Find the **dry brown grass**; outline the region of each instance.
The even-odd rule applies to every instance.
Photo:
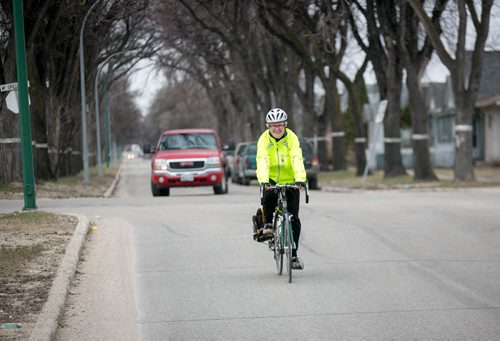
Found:
[[[16,329],[0,329],[0,339],[27,339],[47,298],[54,278],[78,222],[75,217],[62,215],[39,211],[29,211],[6,214],[0,214],[0,323],[21,323],[23,327]],[[37,184],[37,198],[101,197],[103,196],[112,183],[118,170],[118,165],[104,171],[103,177],[98,177],[95,169],[91,170],[91,185],[83,185],[81,175],[63,178],[56,182],[46,182]],[[23,199],[22,184],[0,184],[0,199]]]
[[[36,198],[58,198],[81,197],[102,197],[112,183],[119,168],[119,165],[113,165],[108,169],[104,168],[103,175],[99,178],[96,168],[91,168],[90,173],[91,181],[90,185],[83,184],[83,176],[80,174],[73,176],[65,177],[61,178],[56,181],[52,181],[40,182],[36,184]],[[13,183],[11,184],[0,184],[0,199],[23,199],[22,183]]]
[[[453,169],[442,169],[438,168],[434,170],[439,179],[438,181],[415,181],[413,178],[413,172],[408,169],[408,175],[397,177],[385,178],[382,171],[373,171],[365,180],[361,177],[355,177],[355,168],[351,168],[345,171],[331,172],[324,172],[320,173],[319,182],[321,187],[336,190],[363,189],[367,190],[388,189],[401,189],[424,188],[428,189],[449,188],[494,187],[500,186],[500,167],[487,167],[483,166],[474,168],[476,180],[468,182],[458,181],[454,181]]]
[[[7,338],[27,338],[36,321],[37,317],[47,299],[54,278],[61,261],[65,253],[66,247],[74,232],[77,222],[75,217],[37,211],[27,211],[0,215],[0,323],[22,323],[22,328],[9,330],[0,329],[0,339]]]

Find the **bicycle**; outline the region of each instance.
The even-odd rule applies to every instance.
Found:
[[[286,259],[288,278],[288,282],[292,283],[292,252],[295,247],[293,237],[293,232],[291,222],[292,215],[288,211],[286,193],[287,189],[300,189],[302,186],[286,184],[282,185],[277,184],[275,185],[269,185],[266,189],[262,186],[260,186],[261,203],[263,200],[263,196],[264,190],[272,190],[278,193],[278,199],[276,208],[273,214],[273,238],[268,241],[269,250],[273,252],[278,275],[282,275],[283,271],[283,259]],[[304,186],[306,195],[305,198],[307,204],[309,201],[309,187],[307,181]]]

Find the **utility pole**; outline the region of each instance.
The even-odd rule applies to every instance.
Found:
[[[28,92],[27,70],[25,46],[25,38],[23,14],[23,0],[13,0],[14,27],[15,35],[16,58],[18,87],[18,96],[19,110],[20,114],[19,119],[21,139],[22,174],[23,180],[24,202],[23,210],[36,209],[36,191],[34,177],[33,160],[29,105]]]
[[[100,139],[100,124],[99,97],[98,88],[99,74],[101,70],[108,62],[112,58],[118,55],[129,53],[137,52],[137,50],[124,50],[112,54],[105,59],[97,68],[95,79],[94,88],[95,103],[96,125],[96,134],[97,146],[98,172],[99,176],[102,176],[102,162],[100,150],[101,146]],[[104,83],[105,105],[105,143],[106,165],[109,169],[110,135],[110,128],[109,105],[109,100],[108,96],[109,88],[109,69],[104,78],[105,84]]]
[[[105,76],[105,83],[104,87],[105,91],[105,128],[106,132],[105,137],[105,143],[106,163],[106,167],[109,168],[110,160],[110,130],[111,132],[110,123],[109,98],[109,76],[108,71]]]
[[[84,53],[84,31],[86,22],[89,15],[93,9],[101,0],[97,0],[89,9],[84,17],[81,28],[80,33],[80,46],[79,50],[80,60],[80,85],[81,89],[82,129],[82,150],[83,172],[83,183],[87,185],[90,184],[89,164],[88,155],[88,149],[87,126],[87,117],[86,112],[87,108],[85,95],[85,76]]]

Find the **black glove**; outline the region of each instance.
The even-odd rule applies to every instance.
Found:
[[[296,186],[301,187],[305,187],[306,183],[304,182],[296,181],[295,184]]]

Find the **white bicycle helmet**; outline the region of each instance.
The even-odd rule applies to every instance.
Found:
[[[274,108],[269,111],[266,116],[266,124],[274,123],[283,122],[287,121],[287,115],[285,111],[279,108]]]

